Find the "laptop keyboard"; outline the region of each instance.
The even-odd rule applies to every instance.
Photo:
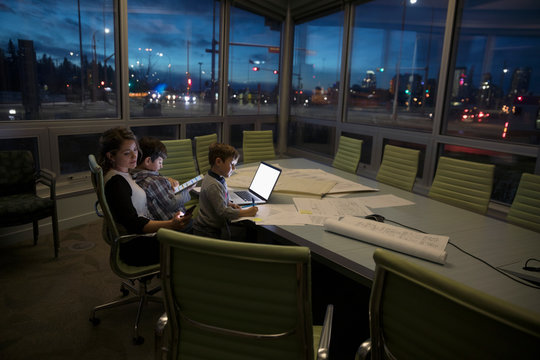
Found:
[[[251,201],[253,197],[248,191],[236,191],[235,193],[239,196],[245,201]]]

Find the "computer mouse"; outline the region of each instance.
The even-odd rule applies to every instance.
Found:
[[[365,219],[373,220],[379,222],[384,222],[385,219],[384,216],[377,214],[371,214],[366,216],[365,215]]]

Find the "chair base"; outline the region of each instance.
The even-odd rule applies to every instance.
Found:
[[[134,345],[139,345],[144,342],[144,338],[139,335],[138,328],[143,308],[149,301],[156,302],[163,304],[163,298],[153,295],[161,290],[161,286],[156,286],[155,288],[148,290],[147,285],[148,278],[138,282],[139,284],[138,289],[128,282],[123,281],[120,289],[123,297],[127,296],[130,292],[135,295],[131,297],[118,299],[95,307],[92,310],[90,314],[89,320],[95,327],[100,323],[100,319],[96,317],[96,312],[102,310],[117,307],[124,305],[138,302],[138,307],[133,330],[133,341]]]

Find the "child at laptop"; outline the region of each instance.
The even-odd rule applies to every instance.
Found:
[[[249,217],[253,216],[257,213],[258,208],[254,206],[243,208],[229,201],[227,185],[225,179],[231,175],[234,170],[239,157],[238,151],[232,146],[220,143],[215,143],[210,145],[209,150],[209,161],[211,168],[202,181],[201,189],[199,197],[199,212],[193,224],[194,234],[197,235],[221,239],[244,240],[247,230],[237,223],[231,224],[231,220],[243,217]]]
[[[167,151],[166,147],[159,139],[151,137],[142,137],[139,141],[139,145],[141,153],[137,160],[138,166],[130,172],[136,183],[145,191],[147,198],[147,207],[149,212],[153,219],[158,220],[170,219],[173,214],[179,211],[185,211],[184,204],[191,199],[189,192],[194,186],[185,189],[177,194],[174,191],[174,187],[179,185],[177,180],[160,175],[158,171],[162,168],[162,163],[167,157]],[[189,231],[191,225],[182,231]]]

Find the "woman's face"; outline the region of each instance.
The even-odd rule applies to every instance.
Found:
[[[137,159],[138,151],[137,144],[135,140],[125,140],[121,145],[119,149],[113,154],[112,152],[107,153],[107,155],[113,164],[113,169],[122,172],[128,172],[129,169],[134,169],[137,164]]]

